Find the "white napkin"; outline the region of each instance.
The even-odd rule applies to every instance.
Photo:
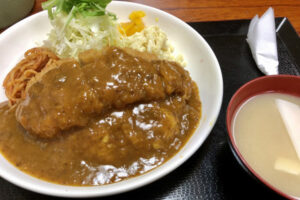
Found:
[[[270,8],[259,18],[257,14],[251,21],[249,27],[247,38],[247,41],[249,45],[254,59],[258,67],[264,74],[269,75],[278,74],[278,67],[279,61],[278,63],[277,47],[276,36],[275,25],[275,21],[273,8]]]

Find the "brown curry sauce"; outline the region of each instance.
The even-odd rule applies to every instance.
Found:
[[[7,103],[3,103],[0,109],[0,151],[9,161],[21,170],[35,177],[48,181],[60,184],[81,186],[86,185],[102,185],[116,182],[142,174],[162,164],[176,154],[192,135],[201,117],[201,104],[197,87],[195,83],[189,80],[190,91],[188,95],[176,88],[170,93],[166,92],[169,88],[165,89],[166,96],[161,94],[162,98],[153,98],[148,95],[141,100],[128,103],[123,99],[123,105],[111,106],[100,113],[95,112],[91,113],[88,121],[84,120],[84,126],[77,126],[66,129],[54,138],[48,139],[41,139],[25,130],[16,118],[16,107],[10,109]],[[68,70],[63,70],[66,81],[61,83],[62,70],[56,69],[51,71],[52,76],[46,76],[49,82],[60,84],[62,88],[70,86],[68,82]],[[121,62],[122,66],[126,68],[126,63],[133,67],[135,62],[145,64],[145,60],[125,53],[119,50],[127,62]],[[32,86],[32,91],[48,84],[43,79],[36,87]],[[168,65],[177,65],[177,64],[164,61]],[[134,85],[127,78],[127,83],[122,83]],[[95,76],[95,71],[91,71],[91,75]],[[158,61],[148,61],[152,64]],[[113,60],[119,59],[114,55]],[[165,71],[170,68],[165,68],[164,73],[169,74]],[[183,69],[180,73],[187,73]],[[162,86],[153,85],[153,88]],[[85,72],[85,77],[90,75]],[[186,90],[185,85],[180,85]],[[75,88],[74,92],[78,93]],[[168,83],[164,82],[164,86]]]

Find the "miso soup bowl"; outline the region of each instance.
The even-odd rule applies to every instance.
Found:
[[[234,119],[236,113],[240,106],[246,101],[250,98],[260,94],[274,92],[279,93],[288,94],[300,97],[300,76],[284,75],[272,75],[270,76],[265,76],[257,78],[245,84],[238,89],[232,97],[229,103],[227,110],[226,120],[228,135],[229,144],[234,156],[238,162],[247,173],[252,177],[257,180],[261,183],[282,196],[289,199],[295,199],[295,197],[289,195],[281,191],[269,183],[265,180],[249,165],[240,152],[233,135],[232,127],[232,123]]]

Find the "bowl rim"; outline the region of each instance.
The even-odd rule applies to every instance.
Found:
[[[207,42],[200,34],[185,22],[175,16],[156,8],[142,4],[124,1],[114,1],[110,4],[116,4],[137,6],[152,10],[170,18],[186,28],[190,32],[197,35],[201,41],[211,58],[212,65],[214,65],[216,78],[217,79],[216,86],[218,89],[218,94],[215,108],[211,111],[211,116],[216,117],[210,123],[210,125],[204,129],[203,138],[197,144],[193,146],[186,152],[184,157],[171,165],[163,169],[162,170],[162,166],[165,166],[172,159],[170,159],[161,165],[157,168],[137,177],[139,177],[149,174],[155,170],[161,170],[162,172],[158,173],[154,173],[150,179],[145,177],[143,181],[139,180],[135,180],[136,177],[131,178],[123,181],[122,182],[134,179],[134,184],[130,182],[127,186],[122,186],[117,189],[111,189],[108,191],[96,191],[96,189],[87,191],[88,190],[81,191],[71,192],[66,189],[64,192],[63,189],[47,189],[46,186],[42,186],[36,187],[36,183],[27,183],[26,185],[26,180],[13,179],[16,177],[10,177],[10,175],[3,174],[0,167],[1,177],[10,182],[18,186],[37,193],[53,196],[80,198],[83,197],[94,197],[107,196],[121,193],[135,189],[146,185],[153,182],[170,173],[180,166],[196,152],[201,146],[207,138],[211,132],[213,127],[216,122],[221,109],[222,102],[223,98],[223,79],[220,66],[216,56]],[[0,39],[15,29],[19,25],[23,24],[32,19],[48,11],[42,11],[37,13],[22,20],[14,25],[10,27],[2,33]],[[22,173],[41,181],[59,186],[74,188],[83,188],[85,186],[66,186],[48,182],[41,179],[36,178],[26,173],[21,171]],[[102,186],[89,186],[85,188],[96,188],[108,186],[113,184],[110,184]],[[177,154],[185,147],[184,145]]]
[[[283,192],[279,189],[275,187],[267,181],[261,176],[251,167],[247,161],[242,155],[236,143],[233,135],[232,126],[233,119],[236,114],[238,110],[246,101],[255,96],[266,93],[271,92],[275,92],[292,95],[291,93],[286,92],[279,90],[266,90],[262,92],[255,92],[249,95],[245,98],[238,102],[235,108],[233,108],[233,104],[242,91],[243,91],[253,84],[255,84],[260,81],[271,79],[297,79],[300,83],[300,76],[279,74],[281,75],[271,75],[259,77],[252,80],[242,85],[234,94],[231,98],[227,108],[226,114],[226,118],[227,136],[229,142],[230,148],[234,156],[242,168],[253,178],[266,187],[276,193],[288,199],[298,199],[293,196]]]

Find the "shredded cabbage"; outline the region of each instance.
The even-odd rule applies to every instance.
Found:
[[[108,45],[117,45],[120,40],[120,34],[117,28],[117,23],[115,19],[111,16],[105,15],[100,16],[78,17],[71,20],[67,26],[65,26],[66,22],[68,19],[67,15],[60,13],[51,21],[53,28],[50,32],[48,39],[44,41],[44,45],[52,50],[56,53],[61,57],[77,57],[78,53],[88,49],[100,49]]]
[[[116,15],[110,12],[106,11],[106,7],[112,0],[48,0],[42,4],[44,9],[48,10],[48,16],[53,27],[48,36],[48,40],[44,41],[44,46],[49,48],[61,57],[77,57],[78,53],[85,50],[93,48],[94,49],[99,49],[109,45],[116,45],[120,40],[120,34],[117,28],[117,24]]]

